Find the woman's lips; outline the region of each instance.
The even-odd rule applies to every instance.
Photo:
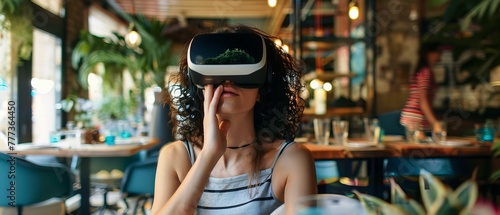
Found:
[[[223,92],[221,96],[224,97],[229,97],[238,96],[238,94],[231,92]]]
[[[222,96],[238,96],[239,94],[238,95],[237,91],[230,87],[224,86],[223,93],[222,91]]]

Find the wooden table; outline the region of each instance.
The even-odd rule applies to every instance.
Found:
[[[63,141],[59,144],[35,145],[29,143],[17,145],[16,150],[10,151],[2,150],[2,152],[20,156],[29,155],[47,155],[59,157],[69,157],[78,156],[80,160],[79,165],[79,172],[81,191],[81,197],[80,214],[85,215],[90,214],[90,158],[95,157],[124,157],[133,155],[142,150],[145,150],[151,148],[159,143],[159,139],[145,138],[131,138],[124,140],[117,140],[115,145],[110,146],[103,144],[84,144],[71,147],[69,143]]]
[[[452,147],[434,144],[411,144],[403,141],[385,142],[380,147],[354,148],[337,145],[321,145],[310,143],[303,143],[312,153],[315,160],[338,160],[347,159],[366,160],[368,163],[368,171],[369,183],[368,192],[372,195],[382,197],[383,191],[384,169],[384,159],[397,157],[406,158],[429,158],[452,157],[477,158],[491,158],[493,154],[491,150],[491,144],[480,144],[470,138],[465,140],[471,141],[472,145]],[[451,136],[449,139],[453,139]]]

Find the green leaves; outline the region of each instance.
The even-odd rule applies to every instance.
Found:
[[[358,196],[358,197],[361,203],[369,215],[409,215],[406,213],[400,208],[394,205],[392,205],[388,203],[383,200],[373,196],[367,194],[363,194],[356,191],[353,192]]]
[[[404,211],[405,211],[410,215],[424,215],[425,211],[421,204],[416,201],[415,200],[408,197],[397,183],[392,179],[390,179],[391,187],[392,204],[399,207],[400,208]]]
[[[357,195],[363,206],[370,215],[383,215],[387,214],[396,215],[400,214],[407,215],[437,215],[460,214],[468,214],[474,205],[478,196],[478,188],[474,178],[467,181],[462,184],[453,192],[449,187],[445,185],[437,178],[427,171],[422,170],[420,175],[419,182],[422,198],[425,208],[421,204],[407,196],[398,184],[391,179],[391,203],[370,195],[360,193],[356,191],[354,193]]]
[[[33,11],[31,5],[32,4],[30,0],[0,0],[0,17],[4,17],[0,21],[0,29],[6,29],[10,31],[12,35],[13,59],[14,63],[17,63],[19,59],[25,60],[29,60],[31,56],[33,37],[33,28],[32,21]]]

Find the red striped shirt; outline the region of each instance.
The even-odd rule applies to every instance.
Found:
[[[401,114],[400,123],[405,126],[415,123],[419,125],[423,128],[429,128],[430,124],[425,117],[425,116],[421,109],[420,96],[421,98],[421,90],[426,90],[426,98],[429,104],[432,104],[434,97],[434,90],[437,88],[435,82],[433,74],[429,68],[422,68],[418,74],[411,76],[409,87],[409,95]]]

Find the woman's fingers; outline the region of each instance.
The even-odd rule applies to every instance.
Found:
[[[204,90],[204,113],[207,114],[209,110],[209,106],[213,96],[213,85],[205,85]]]
[[[221,85],[219,85],[215,90],[211,99],[210,106],[210,110],[214,112],[210,114],[216,114],[218,105],[220,98],[221,95],[223,91],[223,86]]]
[[[228,131],[231,124],[230,121],[226,120],[222,120],[219,124],[219,130],[221,134],[225,139],[226,136]]]

